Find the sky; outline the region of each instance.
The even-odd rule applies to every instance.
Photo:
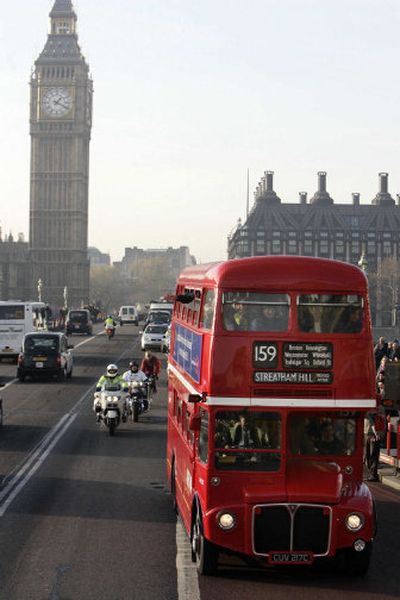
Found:
[[[351,202],[351,192],[361,192],[361,202],[370,203],[378,190],[378,172],[389,172],[389,190],[393,196],[400,191],[400,122],[399,118],[400,0],[74,0],[80,46],[89,64],[94,82],[94,118],[90,152],[89,243],[110,254],[113,261],[121,260],[126,247],[159,248],[187,246],[199,262],[227,258],[227,236],[246,212],[247,168],[250,174],[250,198],[265,170],[274,171],[274,188],[284,202],[298,202],[299,191],[307,191],[310,197],[317,189],[317,171],[328,171],[327,189],[336,202]],[[0,103],[2,126],[0,141],[0,224],[4,232],[29,234],[29,78],[34,62],[45,45],[53,0],[2,0],[0,30]]]

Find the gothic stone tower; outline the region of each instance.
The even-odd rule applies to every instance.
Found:
[[[32,291],[35,299],[39,277],[43,283],[43,299],[51,304],[62,305],[64,286],[68,289],[69,306],[78,306],[89,299],[89,262],[87,257],[89,148],[92,118],[92,98],[93,88],[88,66],[80,50],[76,30],[77,18],[71,0],[56,0],[50,14],[51,28],[45,47],[35,63],[31,80],[30,123],[31,143],[30,230],[30,253],[32,268]]]

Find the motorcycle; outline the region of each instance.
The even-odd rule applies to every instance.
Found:
[[[94,412],[96,413],[98,422],[103,421],[109,430],[109,435],[113,436],[121,420],[126,422],[126,392],[119,383],[106,383],[100,391],[95,392],[94,403]]]
[[[113,327],[106,327],[106,334],[109,340],[114,337],[115,333],[115,328]]]
[[[128,400],[128,405],[131,418],[133,422],[138,422],[139,415],[147,411],[149,407],[148,392],[148,387],[147,382],[132,382],[131,385],[130,396]]]

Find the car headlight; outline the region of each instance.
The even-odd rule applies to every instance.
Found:
[[[352,532],[356,532],[358,531],[363,527],[364,523],[364,518],[361,514],[355,513],[350,513],[346,518],[346,526],[348,530]]]
[[[217,521],[218,525],[221,529],[225,530],[229,530],[233,528],[236,524],[236,516],[231,513],[227,512],[223,512],[218,514]]]

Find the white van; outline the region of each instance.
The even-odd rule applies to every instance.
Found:
[[[119,320],[121,324],[130,324],[139,325],[139,317],[138,312],[135,306],[121,306],[119,310]]]

